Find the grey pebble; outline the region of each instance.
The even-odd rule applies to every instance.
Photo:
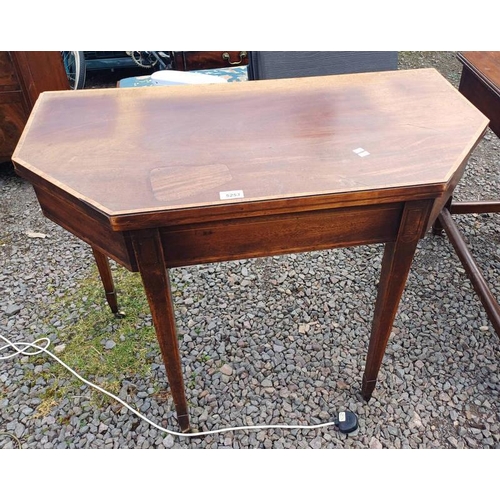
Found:
[[[104,344],[105,349],[109,350],[113,349],[116,345],[116,343],[112,340],[108,340],[107,342],[106,340],[105,346]]]
[[[220,368],[220,372],[225,375],[230,376],[233,374],[233,369],[230,365],[226,364],[225,364]]]
[[[17,314],[22,310],[22,306],[20,306],[15,304],[11,304],[6,307],[5,312],[6,316],[13,316]]]
[[[174,447],[175,441],[174,437],[170,434],[168,434],[163,441],[163,446],[164,444],[165,448],[170,449]]]
[[[14,431],[16,436],[19,438],[21,438],[22,437],[24,433],[26,428],[23,424],[19,422],[16,426]]]

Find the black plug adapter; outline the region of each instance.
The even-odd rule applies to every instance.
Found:
[[[335,422],[335,424],[339,431],[344,434],[349,434],[353,432],[358,429],[358,419],[356,414],[350,411],[342,411],[338,413],[338,416]]]

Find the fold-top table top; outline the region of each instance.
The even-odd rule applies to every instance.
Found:
[[[173,212],[203,208],[244,211],[253,204],[278,200],[342,199],[365,192],[374,199],[400,196],[403,189],[418,196],[441,193],[485,131],[489,121],[434,69],[414,70],[244,82],[222,85],[217,84],[129,89],[95,89],[43,93],[37,102],[13,157],[17,172],[36,184],[57,187],[110,217],[139,217],[156,212]]]
[[[498,96],[500,97],[500,51],[493,52],[485,51],[473,51],[469,52],[460,52],[458,55],[458,59],[472,71]]]

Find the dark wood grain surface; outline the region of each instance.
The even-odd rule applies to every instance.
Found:
[[[213,68],[218,68],[243,65],[248,64],[248,55],[247,51],[183,51],[179,52],[172,52],[172,61],[173,69],[177,70],[188,71]]]
[[[248,82],[225,85],[206,85],[129,89],[103,89],[74,92],[49,92],[42,95],[14,155],[19,170],[34,179],[43,178],[108,214],[117,215],[239,204],[244,211],[249,203],[267,200],[379,191],[388,197],[402,187],[442,189],[482,134],[487,120],[433,69]],[[220,200],[220,192],[243,191],[243,198]],[[370,154],[364,157],[354,153],[360,148]]]

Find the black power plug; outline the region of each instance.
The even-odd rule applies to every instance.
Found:
[[[356,414],[350,411],[342,411],[338,413],[338,417],[335,420],[335,424],[340,433],[346,434],[350,434],[358,429],[358,419]]]

